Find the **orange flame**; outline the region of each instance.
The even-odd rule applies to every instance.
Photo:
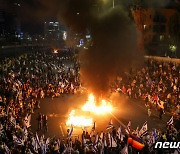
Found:
[[[94,97],[93,94],[90,94],[88,98],[88,101],[83,105],[81,109],[83,110],[81,111],[85,111],[92,112],[92,113],[100,115],[112,112],[113,111],[113,107],[111,106],[110,102],[108,102],[105,100],[101,100],[101,104],[100,106],[96,106],[96,102]],[[72,110],[66,123],[67,126],[74,125],[72,126],[81,127],[88,127],[93,125],[92,122],[93,124],[93,120],[92,118],[88,118],[84,116],[75,116],[75,110]]]
[[[110,112],[112,112],[113,109],[109,102],[108,102],[105,100],[101,100],[101,104],[100,106],[96,106],[95,98],[94,98],[93,94],[90,94],[88,98],[88,101],[87,102],[82,108],[83,111],[88,111],[92,112],[96,114],[104,114]]]
[[[93,121],[92,118],[87,118],[83,116],[75,116],[74,113],[75,115],[75,110],[72,110],[70,114],[69,113],[69,118],[66,123],[67,126],[74,125],[72,126],[81,127],[85,127],[92,126]]]

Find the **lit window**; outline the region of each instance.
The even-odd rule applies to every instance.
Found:
[[[146,29],[146,26],[148,25],[143,25],[144,29]]]
[[[160,40],[162,41],[164,39],[164,35],[160,35]]]

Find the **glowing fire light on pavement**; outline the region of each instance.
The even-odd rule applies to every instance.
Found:
[[[92,118],[87,118],[83,116],[75,116],[75,110],[72,110],[70,114],[69,113],[69,118],[66,123],[67,126],[71,126],[72,125],[78,127],[87,127],[92,126],[93,122]]]
[[[113,108],[110,103],[105,100],[101,100],[101,104],[100,106],[96,106],[96,102],[94,97],[93,94],[90,94],[87,102],[82,108],[83,111],[88,111],[92,112],[96,114],[104,114],[112,112]]]
[[[88,98],[88,100],[81,108],[81,109],[83,113],[88,112],[90,112],[94,114],[99,115],[110,113],[113,111],[113,107],[111,106],[110,102],[107,101],[102,99],[100,102],[101,103],[100,106],[98,106],[96,105],[95,96],[94,98],[93,94],[90,94]],[[88,127],[93,125],[92,122],[93,124],[93,120],[92,118],[88,118],[85,116],[81,115],[79,116],[75,115],[75,110],[72,110],[69,115],[69,117],[66,123],[67,126],[71,126],[72,125],[76,127]],[[86,112],[83,112],[84,111]]]

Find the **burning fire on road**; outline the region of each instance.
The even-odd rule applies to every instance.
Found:
[[[93,119],[92,118],[88,118],[84,116],[76,116],[75,114],[75,110],[72,110],[70,114],[69,113],[69,117],[66,123],[67,126],[71,126],[72,125],[78,127],[87,127],[92,126],[93,122]]]
[[[99,105],[97,105],[97,103],[93,94],[90,94],[87,101],[81,108],[82,111],[81,111],[77,113],[91,113],[97,115],[102,115],[110,113],[114,110],[113,109],[112,105],[108,101],[101,99],[99,103],[101,104]],[[85,116],[83,115],[75,115],[75,110],[72,110],[69,115],[69,117],[66,123],[67,126],[74,125],[72,126],[79,127],[87,127],[92,126],[93,122],[93,118],[91,117],[87,117],[87,114]]]
[[[97,106],[96,103],[95,98],[93,94],[90,94],[88,98],[88,100],[84,106],[82,106],[82,110],[85,111],[89,111],[94,113],[95,114],[105,114],[111,112],[112,112],[113,109],[109,101],[108,103],[107,101],[102,99],[100,103],[101,103],[100,106]]]

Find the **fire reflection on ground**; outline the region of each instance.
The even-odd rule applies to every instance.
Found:
[[[78,116],[75,110],[72,110],[69,115],[69,117],[66,123],[67,126],[74,125],[72,126],[79,127],[87,127],[92,126],[93,122],[93,117],[88,115],[88,113],[91,113],[97,115],[104,115],[112,112],[113,110],[113,109],[112,105],[108,101],[101,99],[100,104],[99,106],[96,105],[97,103],[93,94],[90,94],[86,103],[81,107],[81,111],[78,111]],[[85,115],[82,114],[86,113],[85,114]]]

